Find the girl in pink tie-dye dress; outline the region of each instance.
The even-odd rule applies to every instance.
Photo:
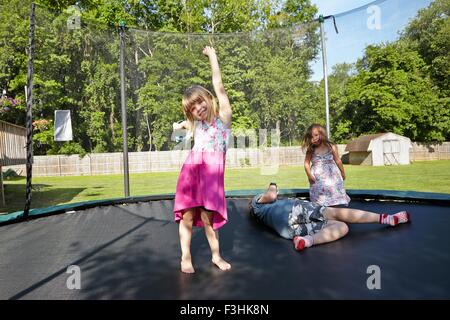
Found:
[[[189,88],[184,92],[182,104],[184,113],[187,119],[180,124],[174,123],[174,129],[188,129],[194,136],[194,146],[183,165],[177,183],[174,206],[175,221],[179,223],[179,231],[181,250],[181,271],[187,273],[194,273],[190,248],[193,226],[203,227],[211,250],[212,262],[222,270],[229,270],[232,266],[220,256],[218,229],[228,221],[224,185],[225,156],[231,131],[231,108],[227,95],[223,86],[218,61],[214,48],[206,46],[202,53],[209,57],[212,71],[212,82],[219,104],[217,105],[213,94],[202,86],[195,85]]]

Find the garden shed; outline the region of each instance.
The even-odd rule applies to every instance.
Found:
[[[349,164],[378,166],[389,165],[402,165],[410,163],[410,150],[412,146],[410,139],[406,137],[389,132],[385,133],[382,133],[366,135],[361,136],[358,138],[349,142],[346,147],[345,151],[348,151]]]

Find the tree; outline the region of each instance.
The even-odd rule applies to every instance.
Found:
[[[272,128],[280,119],[283,140],[290,141],[297,139],[304,127],[317,116],[315,99],[316,87],[308,83],[310,71],[308,63],[317,53],[317,23],[307,23],[317,11],[308,0],[288,1],[280,4],[274,1],[224,0],[40,0],[37,10],[34,105],[33,114],[36,121],[47,120],[49,125],[39,127],[36,137],[41,145],[35,148],[35,154],[66,152],[80,148],[89,152],[120,151],[122,140],[120,97],[118,68],[119,44],[117,25],[120,20],[127,21],[125,62],[129,151],[170,148],[171,123],[183,116],[180,108],[181,94],[186,87],[195,83],[210,87],[211,77],[209,63],[201,53],[203,45],[214,45],[218,50],[224,81],[234,112],[233,129],[253,129],[261,125]],[[24,102],[23,88],[26,83],[26,73],[29,20],[29,2],[13,0],[2,6],[2,12],[14,12],[20,16],[4,15],[0,24],[0,35],[13,40],[0,47],[0,85],[8,89],[9,95]],[[71,110],[74,135],[74,144],[57,144],[51,139],[53,128],[51,120],[55,110]],[[81,29],[68,28],[67,22],[71,15],[67,8],[76,4],[81,12]],[[24,108],[17,108],[16,123],[23,125],[25,120]]]
[[[1,18],[0,21],[0,37],[2,45],[0,47],[0,95],[4,89],[8,97],[19,100],[21,103],[16,106],[6,113],[2,114],[2,119],[21,126],[25,126],[25,93],[24,88],[26,84],[27,65],[28,57],[27,52],[29,28],[29,12],[30,4],[26,1],[11,0],[13,1],[3,1],[0,5]]]
[[[426,74],[425,64],[417,52],[410,49],[407,44],[400,41],[396,43],[367,47],[363,58],[358,61],[357,66],[358,74],[350,80],[346,92],[346,98],[342,121],[351,120],[349,138],[365,133],[372,133],[389,131],[407,136],[415,141],[444,141],[446,132],[450,132],[449,110],[442,102]]]
[[[345,141],[350,132],[350,127],[351,121],[343,117],[346,105],[346,90],[349,82],[355,75],[355,64],[343,63],[341,64],[337,64],[332,67],[332,71],[328,78],[330,123],[331,139],[336,143],[341,143]],[[320,95],[322,105],[324,105],[323,92],[324,85],[322,79],[321,86],[322,91]]]
[[[450,97],[450,34],[450,1],[446,0],[435,0],[427,8],[420,10],[416,18],[411,21],[403,33],[402,38],[410,44],[412,48],[418,52],[427,65],[430,77],[435,85],[439,88],[441,97]]]

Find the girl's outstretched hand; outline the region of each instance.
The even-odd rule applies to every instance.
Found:
[[[209,57],[215,56],[216,54],[215,50],[214,48],[209,46],[205,46],[202,52],[203,52],[203,54]]]

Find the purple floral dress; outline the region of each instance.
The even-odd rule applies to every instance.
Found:
[[[343,180],[339,169],[334,160],[331,148],[329,151],[322,155],[320,155],[313,153],[311,162],[312,162],[311,174],[315,177],[316,182],[310,185],[310,201],[319,204],[323,206],[346,205],[351,201],[345,190]]]

